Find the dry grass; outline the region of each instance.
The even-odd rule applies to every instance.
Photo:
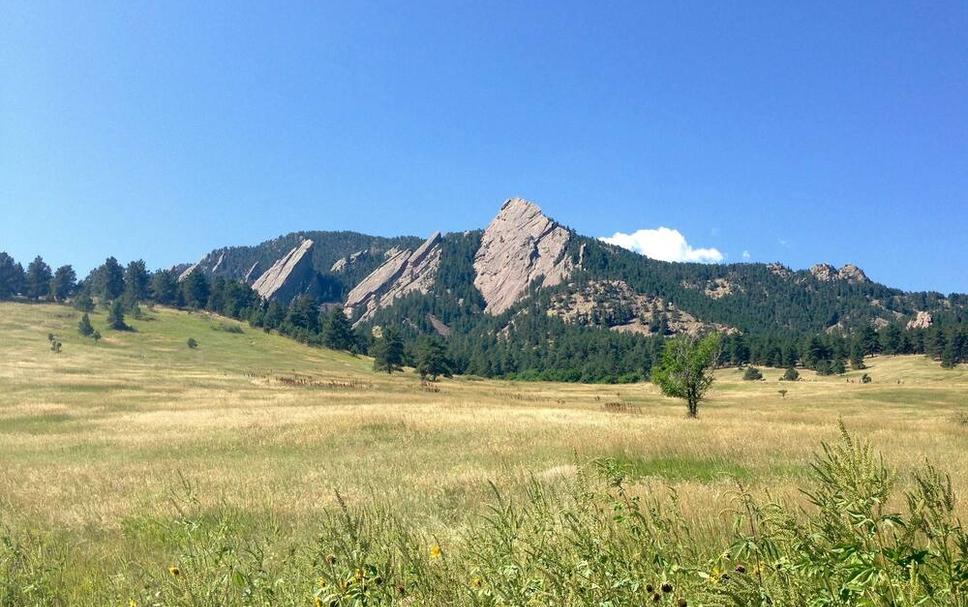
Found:
[[[158,309],[124,333],[105,331],[103,313],[91,317],[105,338],[97,345],[77,334],[78,313],[60,306],[0,303],[0,520],[13,527],[57,529],[89,543],[91,560],[105,554],[148,553],[153,549],[124,531],[135,521],[168,513],[168,492],[182,477],[198,485],[203,504],[237,509],[256,520],[269,517],[297,533],[330,504],[337,489],[350,501],[382,504],[437,534],[452,534],[479,512],[490,480],[513,496],[532,476],[550,483],[573,476],[578,465],[605,454],[625,461],[640,479],[639,492],[671,484],[679,490],[685,513],[710,534],[720,531],[718,513],[736,479],[777,495],[796,496],[810,457],[821,441],[835,440],[840,417],[855,434],[869,438],[900,471],[929,460],[943,464],[960,494],[968,489],[968,427],[962,421],[968,409],[968,369],[944,370],[920,357],[879,357],[868,362],[873,384],[847,383],[861,374],[820,378],[806,371],[802,382],[777,382],[782,370],[764,369],[765,382],[742,382],[740,370],[722,370],[698,421],[685,419],[683,403],[661,397],[650,384],[612,386],[488,381],[465,378],[441,381],[439,392],[426,392],[412,373],[390,377],[371,372],[370,360],[308,347],[247,327],[241,335],[216,329],[225,319]],[[602,406],[609,402],[626,403],[636,414],[615,414]],[[61,354],[50,352],[46,334],[53,333],[64,343]],[[190,336],[200,343],[195,351],[184,345]],[[309,380],[301,385],[285,379],[298,376]]]

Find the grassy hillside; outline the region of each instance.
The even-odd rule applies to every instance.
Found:
[[[856,434],[870,439],[899,473],[907,472],[927,459],[943,464],[958,492],[968,491],[968,368],[947,371],[920,357],[875,358],[868,362],[873,384],[860,384],[859,373],[821,378],[805,371],[803,382],[777,382],[781,370],[765,369],[766,382],[744,382],[738,370],[722,370],[698,421],[686,420],[682,403],[664,398],[649,384],[617,386],[507,382],[458,378],[428,389],[411,373],[390,377],[372,372],[370,360],[313,348],[218,317],[157,309],[126,332],[106,331],[102,312],[91,316],[104,338],[98,344],[77,334],[78,312],[54,305],[0,304],[0,520],[12,538],[33,537],[51,570],[30,570],[30,559],[0,558],[0,583],[15,584],[25,576],[46,576],[44,586],[81,604],[128,600],[147,605],[156,592],[161,604],[211,604],[166,585],[166,566],[203,567],[181,522],[191,519],[196,530],[224,524],[230,512],[233,542],[261,536],[268,554],[260,567],[274,577],[273,558],[317,543],[340,494],[350,509],[365,507],[399,519],[429,541],[457,550],[492,500],[491,481],[508,497],[523,499],[533,480],[552,493],[570,486],[593,459],[609,457],[632,477],[631,492],[644,496],[675,490],[697,537],[719,540],[727,535],[732,521],[720,515],[740,480],[760,496],[767,492],[800,503],[811,457],[822,441],[837,440],[839,417]],[[294,585],[292,604],[311,604],[315,573],[303,570]],[[64,342],[61,353],[49,351],[48,332]],[[38,604],[57,604],[37,589]],[[196,350],[185,345],[190,336],[199,342]],[[964,517],[968,510],[960,501],[956,510]]]

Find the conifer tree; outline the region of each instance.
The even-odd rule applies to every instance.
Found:
[[[401,370],[404,360],[404,346],[401,338],[397,331],[391,328],[384,329],[381,337],[376,340],[373,347],[374,365],[374,369],[378,371],[385,371],[389,374]]]
[[[49,265],[45,263],[41,256],[37,256],[28,266],[26,273],[25,295],[32,299],[44,299],[48,297],[50,293],[50,285],[52,278],[52,273]]]
[[[323,316],[322,323],[322,340],[324,345],[328,348],[336,350],[352,350],[355,342],[355,337],[351,323],[344,313],[342,307],[335,307]]]
[[[437,376],[452,377],[452,364],[448,358],[446,352],[446,346],[439,340],[432,337],[424,337],[418,346],[416,370],[422,378],[436,381]]]

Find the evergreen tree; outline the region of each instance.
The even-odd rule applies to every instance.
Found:
[[[900,353],[902,338],[902,330],[895,324],[890,324],[883,329],[880,334],[880,340],[881,352],[891,355]]]
[[[123,305],[120,300],[115,300],[110,307],[107,319],[107,323],[109,328],[120,331],[130,328],[125,324],[124,317],[124,310]]]
[[[862,348],[865,356],[870,356],[880,352],[880,342],[876,330],[870,325],[866,325],[862,330],[859,337]]]
[[[51,268],[44,261],[41,256],[37,256],[28,266],[26,273],[25,288],[25,295],[32,299],[46,299],[50,293],[50,285],[52,278]]]
[[[783,381],[797,381],[799,378],[799,372],[792,366],[787,368],[782,377]]]
[[[0,252],[0,300],[10,298],[22,292],[24,279],[24,271],[21,265],[5,252]]]
[[[286,309],[276,300],[272,300],[269,304],[263,320],[263,327],[267,330],[278,329],[282,324],[286,315]]]
[[[850,364],[852,369],[859,370],[866,368],[864,362],[864,346],[859,338],[855,338],[851,343],[850,354]]]
[[[78,329],[81,335],[87,337],[94,335],[95,330],[93,326],[90,321],[88,313],[84,313],[81,319],[78,324]]]
[[[172,271],[166,270],[161,270],[154,273],[151,277],[149,290],[153,300],[160,304],[173,306],[178,305],[179,290],[178,285],[177,278]]]
[[[124,281],[123,296],[125,304],[129,308],[148,298],[150,277],[143,259],[129,262],[124,273]]]
[[[700,339],[687,335],[681,335],[669,340],[665,347],[660,365],[651,372],[653,381],[661,390],[666,396],[681,398],[687,400],[688,416],[694,418],[698,416],[698,406],[713,382],[712,367],[717,357],[720,344],[720,336],[714,333]]]
[[[428,378],[432,381],[435,381],[440,374],[446,377],[452,377],[452,365],[447,356],[445,346],[440,340],[433,337],[426,337],[421,340],[418,346],[416,369],[422,378]]]
[[[196,270],[190,273],[181,284],[181,288],[185,305],[193,309],[204,309],[208,303],[210,291],[208,281],[202,271]]]
[[[103,303],[113,301],[118,298],[123,294],[124,286],[124,272],[117,259],[112,256],[106,259],[105,263],[96,270],[94,278],[94,293],[100,297]]]
[[[63,302],[71,296],[76,288],[76,275],[71,265],[63,265],[56,270],[50,283],[50,291],[55,300],[59,302]]]
[[[352,350],[355,343],[355,337],[351,323],[344,313],[342,307],[335,307],[327,313],[323,315],[322,322],[322,339],[323,345],[330,349],[339,350]]]
[[[402,369],[404,358],[404,346],[402,338],[397,331],[391,328],[385,328],[381,337],[376,340],[373,347],[374,365],[374,369],[378,371],[385,371],[389,374]]]
[[[90,296],[86,292],[82,292],[74,301],[74,307],[83,312],[87,313],[92,312],[95,308],[94,302]]]

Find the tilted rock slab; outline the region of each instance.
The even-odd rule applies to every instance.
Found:
[[[494,315],[500,314],[512,306],[525,294],[532,281],[543,277],[542,286],[553,286],[559,284],[571,273],[573,266],[569,257],[565,253],[570,237],[570,232],[544,215],[536,205],[521,198],[513,198],[506,201],[498,214],[484,232],[474,263],[476,274],[474,282],[486,302],[485,312]]]
[[[394,248],[387,260],[352,289],[348,295],[344,308],[346,314],[352,317],[357,310],[364,309],[356,324],[368,320],[380,309],[390,306],[398,298],[413,292],[428,293],[435,282],[440,262],[443,239],[440,232],[436,232],[415,250],[401,250]]]
[[[312,251],[314,244],[311,239],[306,239],[277,261],[252,284],[252,288],[265,300],[276,299],[287,302],[296,296],[311,289],[315,279],[315,274],[312,264]]]

